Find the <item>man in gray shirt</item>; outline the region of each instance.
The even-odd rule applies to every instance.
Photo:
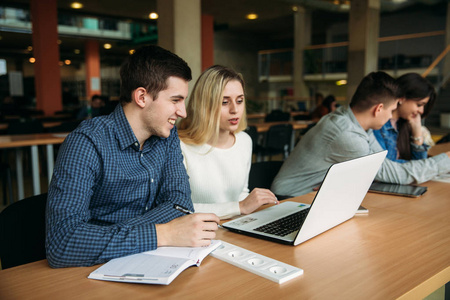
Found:
[[[325,116],[304,136],[285,162],[274,180],[271,189],[275,194],[297,196],[309,193],[322,182],[328,169],[332,164],[360,157],[383,150],[374,136],[372,130],[381,128],[392,116],[392,112],[397,106],[397,87],[393,78],[383,72],[375,72],[366,76],[359,85],[352,99],[349,107],[341,107],[336,111]],[[402,164],[385,159],[375,179],[384,182],[400,184],[421,183],[429,180],[440,174],[450,172],[450,151],[427,159],[410,161]]]

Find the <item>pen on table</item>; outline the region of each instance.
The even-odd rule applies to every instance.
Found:
[[[185,214],[192,214],[195,213],[187,209],[180,205],[176,204],[174,204],[173,208]],[[219,228],[224,228],[219,224],[217,224]]]

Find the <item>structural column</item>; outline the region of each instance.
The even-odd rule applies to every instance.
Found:
[[[34,65],[35,77],[36,103],[37,109],[44,111],[45,115],[51,115],[58,111],[62,111],[62,101],[61,78],[59,62],[59,48],[57,42],[58,38],[57,27],[57,0],[31,0],[30,4],[30,8],[32,24],[32,31],[33,53],[36,60]]]
[[[157,8],[159,16],[158,21],[158,45],[175,53],[187,62],[192,71],[193,79],[190,84],[191,91],[193,84],[201,73],[202,67],[201,25],[201,0],[157,0]]]
[[[85,43],[85,54],[86,76],[86,96],[90,99],[93,95],[97,94],[101,94],[100,73],[100,63],[99,44],[98,40],[87,40]]]
[[[201,20],[201,43],[202,71],[203,71],[214,64],[214,26],[213,22],[214,20],[212,15],[202,15]]]
[[[380,11],[380,0],[352,0],[351,4],[349,20],[349,38],[348,55],[347,102],[349,102],[362,78],[370,72],[377,71],[378,67],[378,46]]]
[[[446,21],[445,38],[445,43],[446,47],[450,47],[450,1],[447,5]],[[444,76],[447,76],[447,74],[450,74],[450,51],[445,57],[443,65],[443,72]],[[446,83],[445,81],[444,83],[444,87],[448,86],[447,82],[448,82],[448,79]]]
[[[304,81],[304,55],[305,47],[311,43],[311,14],[306,9],[302,7],[298,7],[298,10],[294,14],[294,50],[293,54],[294,68],[293,72],[294,92],[294,97],[299,98],[309,98],[309,90]]]

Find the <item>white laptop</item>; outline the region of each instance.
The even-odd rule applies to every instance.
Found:
[[[222,224],[223,227],[235,232],[286,244],[297,245],[352,218],[356,213],[387,154],[387,150],[362,157],[339,163],[333,164],[328,170],[322,184],[311,205],[288,201],[251,214],[240,217]],[[286,222],[290,218],[297,218],[296,222]]]

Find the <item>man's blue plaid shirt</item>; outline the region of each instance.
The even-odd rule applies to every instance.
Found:
[[[76,130],[69,134],[60,148],[48,194],[47,215],[47,234],[46,238],[47,258],[51,267],[86,266],[105,262],[114,258],[154,249],[158,246],[155,225],[165,223],[183,214],[172,208],[175,202],[193,211],[188,177],[184,167],[176,127],[167,139],[153,136],[145,142],[142,150],[126,118],[121,105],[118,105],[114,112],[108,116],[98,117],[82,123]]]

